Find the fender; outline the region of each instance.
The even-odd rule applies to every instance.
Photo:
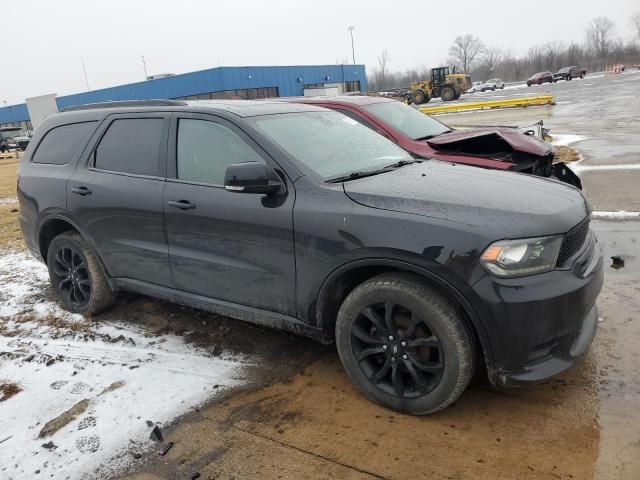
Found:
[[[37,233],[38,247],[40,248],[39,241],[40,243],[40,233],[44,225],[51,220],[62,220],[70,224],[83,238],[89,246],[94,254],[110,288],[114,291],[119,290],[110,276],[101,256],[93,241],[90,238],[78,225],[77,223],[64,213],[57,212],[48,214],[40,219],[37,228]],[[43,257],[42,260],[46,265],[46,258]],[[41,256],[42,256],[42,252],[40,252]]]
[[[452,282],[430,269],[405,260],[382,258],[367,258],[356,260],[343,264],[332,271],[325,279],[322,284],[317,298],[316,313],[316,325],[324,331],[325,338],[332,337],[334,332],[329,332],[330,326],[324,319],[334,282],[342,275],[356,268],[369,266],[374,267],[392,267],[415,273],[433,282],[458,303],[467,316],[478,337],[484,355],[487,368],[491,369],[494,363],[494,358],[486,330],[480,316],[470,302]]]

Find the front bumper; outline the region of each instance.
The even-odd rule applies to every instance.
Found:
[[[509,386],[542,381],[565,370],[575,364],[588,348],[596,332],[598,315],[595,303],[602,287],[604,277],[602,248],[591,231],[583,247],[567,264],[571,268],[559,269],[543,274],[517,279],[500,279],[488,276],[481,279],[474,287],[483,304],[485,330],[490,343],[493,360],[487,367],[490,381],[496,386]]]

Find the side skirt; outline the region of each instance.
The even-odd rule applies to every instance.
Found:
[[[322,343],[330,343],[323,337],[323,329],[309,325],[294,317],[253,307],[233,303],[200,295],[177,290],[127,278],[113,278],[113,283],[117,290],[128,291],[207,311],[231,318],[290,332],[294,334],[311,338]]]

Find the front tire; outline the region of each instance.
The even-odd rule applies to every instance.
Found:
[[[411,93],[411,100],[414,104],[419,105],[420,105],[425,102],[425,100],[427,97],[426,93],[421,90],[416,90]]]
[[[51,241],[47,254],[47,263],[51,284],[58,297],[66,310],[88,316],[96,315],[112,306],[115,300],[115,294],[111,289],[97,259],[86,241],[80,234],[73,232],[66,232],[57,236]]]
[[[472,336],[455,307],[441,294],[415,275],[391,273],[377,276],[356,287],[345,299],[339,311],[336,326],[336,343],[339,355],[346,372],[355,384],[369,399],[394,410],[414,414],[431,414],[443,409],[455,402],[470,383],[474,370],[474,347]]]

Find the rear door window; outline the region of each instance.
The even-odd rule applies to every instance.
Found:
[[[234,131],[219,123],[203,120],[181,118],[178,125],[177,150],[177,178],[182,180],[223,186],[226,169],[230,164],[254,161],[265,163],[262,157]]]
[[[32,163],[64,165],[72,161],[75,157],[86,144],[89,138],[95,129],[97,122],[83,122],[56,127],[47,132],[33,156]]]
[[[116,119],[111,123],[95,151],[94,165],[97,169],[138,175],[153,176],[159,176],[159,159],[165,123],[163,118],[139,118],[135,119]]]

